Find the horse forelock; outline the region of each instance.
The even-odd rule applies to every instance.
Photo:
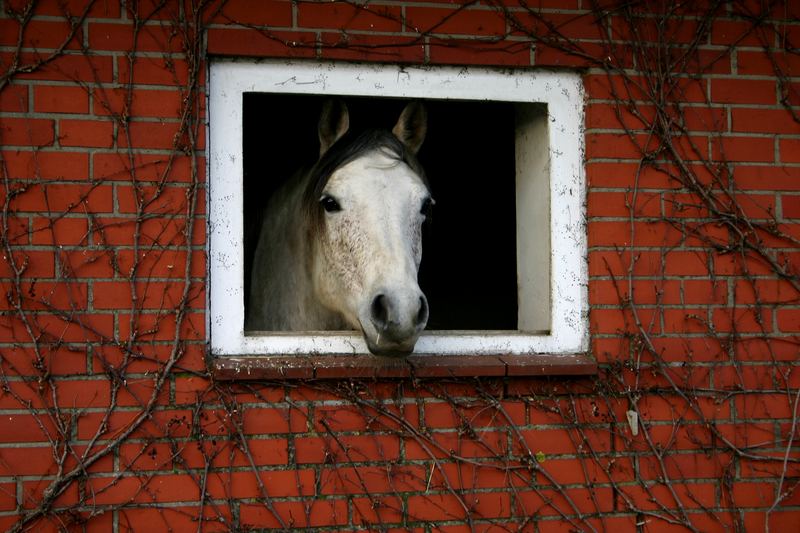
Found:
[[[404,146],[390,131],[375,129],[365,131],[357,135],[348,132],[334,144],[330,148],[309,171],[308,178],[303,197],[304,210],[308,221],[309,238],[313,238],[322,228],[324,222],[323,209],[318,202],[332,174],[339,168],[355,160],[369,152],[380,149],[400,162],[406,163],[420,178],[427,188],[428,183],[424,172],[415,155]]]

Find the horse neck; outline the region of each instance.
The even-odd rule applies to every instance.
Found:
[[[282,248],[286,253],[281,257],[274,256],[273,260],[276,274],[273,278],[274,296],[283,310],[293,309],[287,319],[287,329],[298,330],[328,330],[345,328],[342,318],[321,305],[315,294],[311,278],[312,257],[315,245],[314,238],[303,202],[308,176],[301,179],[294,179],[289,182],[284,190],[279,193],[273,205],[284,210],[280,218],[282,222],[274,225],[270,239],[274,243],[285,239],[278,248]]]

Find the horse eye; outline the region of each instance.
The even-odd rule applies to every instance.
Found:
[[[335,212],[341,211],[341,207],[337,201],[331,196],[325,195],[320,199],[320,203],[321,203],[325,211],[330,213]]]
[[[423,215],[427,218],[431,217],[433,205],[436,203],[432,198],[428,197],[423,202],[420,212]]]

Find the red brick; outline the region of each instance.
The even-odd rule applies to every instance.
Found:
[[[275,27],[292,25],[292,2],[288,0],[265,0],[255,4],[245,1],[234,1],[223,4],[220,11],[212,21],[216,23],[234,23],[244,25],[266,26]]]
[[[615,102],[619,100],[626,101],[649,101],[650,99],[645,89],[646,86],[644,77],[634,75],[630,77],[615,76],[611,76],[605,74],[588,74],[583,77],[586,93],[589,98],[600,100],[611,100]],[[618,104],[610,104],[615,106]]]
[[[133,168],[127,154],[117,153],[106,154],[101,153],[93,155],[93,176],[95,180],[135,181],[140,182],[190,182],[191,176],[192,162],[190,158],[173,154],[167,155],[133,154]],[[196,163],[199,175],[198,180],[204,180],[203,168],[205,164],[203,158],[197,158]]]
[[[53,60],[30,72],[16,74],[16,80],[32,80],[65,81],[73,83],[77,81],[82,81],[94,83],[99,82],[111,82],[113,77],[113,58],[109,56],[102,56],[79,54],[81,55],[65,55],[57,56]],[[41,58],[35,53],[22,53],[20,61],[24,67],[38,64]],[[8,65],[13,59],[12,53],[0,52],[0,64]]]
[[[112,187],[103,185],[92,186],[86,185],[72,185],[52,184],[32,188],[17,197],[12,204],[18,211],[45,212],[53,213],[72,212],[77,212],[81,213],[85,210],[93,213],[108,212],[113,211]]]
[[[780,161],[784,163],[800,163],[800,139],[779,139],[778,141],[779,145]]]
[[[141,203],[142,212],[177,213],[185,213],[187,208],[187,194],[188,190],[185,186],[175,187],[156,187],[140,186],[136,188],[125,186],[117,186],[118,213],[137,213]],[[205,212],[204,205],[197,205],[195,213],[200,214]]]
[[[186,135],[180,131],[181,124],[177,122],[132,122],[127,130],[120,129],[118,133],[118,143],[120,147],[146,148],[168,150],[188,148]],[[199,144],[195,148],[202,148],[202,137],[198,138]]]
[[[134,50],[148,52],[181,52],[181,42],[177,32],[172,32],[170,25],[164,25],[157,23],[147,24],[141,27],[134,44],[133,23],[90,22],[88,33],[89,48],[94,50],[127,51]]]
[[[55,376],[77,374],[84,374],[86,370],[86,349],[67,348],[62,346],[48,349],[40,348],[39,353],[42,358],[40,370],[34,366],[37,360],[33,349],[22,347],[7,348],[4,352],[4,360],[22,375],[31,376],[39,375],[43,371]]]
[[[138,238],[139,244],[157,244],[165,246],[180,246],[186,244],[186,223],[185,218],[168,218],[152,218],[141,223]],[[133,245],[135,234],[134,230],[136,220],[132,218],[99,218],[94,220],[93,229],[93,238],[97,244],[120,245]],[[197,218],[190,229],[193,244],[205,244],[205,227],[204,220]]]
[[[199,488],[195,479],[191,476],[180,474],[168,474],[142,478],[137,477],[105,478],[95,477],[90,479],[94,504],[103,505],[113,504],[122,501],[130,501],[139,503],[166,502],[190,502],[199,500]]]
[[[668,275],[676,275],[685,276],[689,275],[700,276],[708,276],[712,259],[706,251],[670,251],[665,257],[665,266],[664,273]]]
[[[88,113],[89,109],[89,99],[87,91],[84,87],[77,86],[38,85],[34,87],[34,108],[36,112],[45,113]]]
[[[638,485],[625,487],[622,491],[638,510],[653,511],[660,508],[662,502],[673,501],[672,490],[676,494],[685,508],[690,509],[701,509],[713,506],[715,502],[714,497],[714,484],[708,483],[678,483],[672,482],[669,487],[661,483],[657,483],[650,485],[646,488]]]
[[[152,531],[190,531],[198,528],[200,511],[196,505],[169,507],[160,505],[155,507],[129,507],[121,509],[118,514],[119,531],[132,532],[141,529],[146,529]],[[227,524],[233,523],[228,508],[208,505],[203,507],[202,527],[203,531],[216,532],[228,531]],[[110,523],[106,530],[111,530],[112,526]],[[95,520],[91,520],[90,525],[95,525]],[[110,517],[113,513],[107,513]]]
[[[24,113],[28,111],[28,85],[8,84],[0,94],[0,112],[20,112]]]
[[[505,23],[501,15],[493,10],[483,10],[461,9],[455,10],[443,8],[408,6],[406,10],[406,30],[418,33],[481,35],[502,35],[505,31]]]
[[[35,481],[22,481],[22,507],[25,509],[31,509],[35,507],[37,503],[43,501],[43,493],[50,484],[50,480],[44,479]],[[60,495],[56,497],[53,503],[53,508],[61,508],[77,506],[80,500],[77,484],[74,483],[67,486],[65,490]],[[37,524],[37,530],[44,524]],[[52,530],[55,533],[55,529]]]
[[[328,29],[333,28],[351,31],[356,30],[399,32],[402,26],[402,15],[399,7],[364,4],[366,5],[359,5],[332,2],[334,3],[299,3],[298,8],[298,25],[302,27]],[[291,14],[289,14],[289,22],[291,19]]]
[[[316,32],[285,31],[269,32],[269,36],[259,32],[247,29],[211,28],[207,31],[207,50],[208,54],[237,55],[252,57],[274,56],[281,57],[314,57],[316,53]]]
[[[796,510],[785,511],[777,509],[768,515],[763,512],[748,512],[744,514],[744,522],[743,529],[747,531],[790,531],[797,526],[798,520],[798,514]]]
[[[593,133],[587,135],[586,155],[587,159],[602,158],[627,159],[640,159],[646,147],[642,146],[641,142],[647,140],[640,136],[634,136],[633,140],[628,134]]]
[[[427,451],[418,441],[406,441],[406,459],[431,459],[431,454],[429,450],[439,457],[457,456],[470,458],[481,457],[492,457],[505,454],[507,443],[504,431],[478,431],[471,435],[462,435],[457,432],[445,431],[430,434],[434,443],[427,443]]]
[[[746,483],[738,482],[733,484],[732,490],[730,496],[733,504],[737,507],[770,507],[775,500],[775,484],[771,483]]]
[[[776,199],[774,194],[758,194],[751,193],[736,195],[733,200],[729,200],[724,197],[720,197],[719,207],[735,214],[742,214],[752,219],[766,219],[771,220],[775,217],[776,211]]]
[[[143,313],[137,316],[138,320],[134,324],[135,330],[133,334],[136,340],[143,342],[152,341],[174,341],[176,334],[176,320],[174,309],[157,313]],[[179,335],[182,341],[200,340],[205,338],[205,322],[203,313],[187,313],[182,320]],[[120,315],[119,336],[125,340],[132,335],[130,328],[130,315]]]
[[[26,22],[23,33],[22,48],[33,48],[38,50],[47,49],[57,49],[63,45],[68,50],[79,49],[83,34],[80,27],[70,38],[70,23],[66,20],[44,20],[33,18]],[[0,46],[16,46],[20,28],[19,22],[10,18],[0,19]]]
[[[786,109],[761,109],[733,108],[731,111],[731,126],[733,132],[750,133],[763,133],[772,135],[785,133],[788,134],[796,134],[800,133],[800,123],[794,120],[791,114]]]
[[[192,412],[187,409],[156,409],[149,417],[145,416],[143,421],[131,434],[131,439],[159,437],[167,435],[174,438],[188,437],[190,433],[192,417]],[[102,439],[108,439],[122,431],[127,430],[143,413],[139,410],[127,411],[116,410],[111,414],[103,427],[104,431],[100,432]],[[90,412],[83,415],[78,421],[78,438],[84,440],[93,438],[103,423],[106,412]]]
[[[545,67],[558,67],[589,68],[595,64],[587,58],[594,57],[602,57],[601,53],[607,55],[608,51],[604,45],[591,43],[583,43],[579,51],[566,50],[560,46],[549,46],[545,44],[537,44],[535,52],[535,65]],[[617,63],[621,67],[631,66],[632,62],[630,52],[626,50],[618,50]]]
[[[684,106],[682,116],[684,126],[690,131],[702,131],[723,132],[728,130],[728,118],[726,110],[721,108],[711,108],[703,106]]]
[[[800,196],[796,196],[782,195],[781,200],[782,212],[783,218],[800,218]]]
[[[762,166],[737,166],[735,172],[736,184],[741,188],[746,190],[779,191],[800,191],[800,170],[796,167],[768,166]]]
[[[638,332],[634,320],[629,315],[618,309],[599,309],[595,308],[590,310],[590,327],[592,331],[601,334],[619,334],[625,332],[629,333]],[[642,322],[649,330],[654,311],[650,309],[639,309],[638,314]],[[652,332],[656,333],[660,330],[658,320],[656,320]]]
[[[82,16],[86,10],[86,17],[97,18],[116,18],[120,16],[120,4],[113,2],[96,2],[89,0],[63,0],[56,3],[36,3],[33,7],[33,13],[37,15],[56,16],[60,16],[69,15],[75,17]],[[7,6],[17,12],[21,11],[29,4],[24,0],[8,0]]]
[[[465,511],[461,501],[454,494],[428,494],[424,495],[413,495],[408,497],[408,509],[409,519],[414,520],[430,521],[463,520],[465,517]]]
[[[161,90],[151,89],[145,90],[135,89],[131,91],[124,89],[95,89],[93,96],[93,109],[95,114],[103,116],[113,115],[122,117],[126,116],[168,118],[180,118],[182,107],[182,97],[180,92],[176,90]]]
[[[400,451],[399,440],[396,436],[376,435],[353,436],[344,435],[334,438],[304,437],[295,439],[296,461],[300,463],[336,463],[361,462],[378,460],[385,461],[395,461],[399,459]]]
[[[244,412],[243,421],[243,430],[245,434],[283,433],[294,432],[300,432],[305,430],[305,415],[295,410],[291,410],[283,408],[266,408],[249,408]]]
[[[752,338],[739,340],[736,344],[736,357],[741,360],[760,361],[792,361],[796,359],[796,345],[792,342],[790,338],[773,338],[768,339]]]
[[[716,78],[711,81],[711,98],[713,102],[736,104],[769,104],[774,105],[778,103],[777,101],[776,82],[771,80],[730,79]]]
[[[660,221],[654,222],[633,222],[633,231],[631,231],[631,223],[627,221],[595,221],[589,224],[588,238],[590,247],[597,246],[627,246],[631,245],[640,246],[673,246],[681,243],[685,237],[683,233],[668,223]]]
[[[86,284],[61,281],[55,283],[49,282],[33,281],[35,282],[22,282],[21,287],[23,294],[25,308],[40,310],[56,309],[67,311],[86,308],[87,294]],[[0,308],[9,310],[13,309],[10,302],[4,299],[0,304]]]
[[[749,21],[737,21],[719,18],[713,20],[711,27],[711,40],[712,44],[748,46],[755,46],[762,47],[764,44],[759,37],[759,33],[753,30],[755,25]]]
[[[486,42],[467,39],[448,39],[430,38],[429,43],[429,58],[431,63],[440,64],[462,64],[485,65],[518,66],[529,66],[531,62],[531,46],[530,42],[514,41],[498,41]]]
[[[653,106],[642,104],[636,106],[634,112],[632,103],[610,104],[604,102],[589,104],[585,109],[586,115],[585,122],[587,129],[645,130],[653,123],[655,110]]]
[[[402,502],[398,497],[392,496],[371,496],[360,498],[352,498],[353,512],[353,521],[354,525],[369,526],[384,528],[386,524],[401,524],[403,521],[403,506]]]
[[[65,119],[59,120],[59,145],[64,146],[97,147],[102,148],[110,148],[114,145],[113,127],[113,123],[108,121],[71,120]]]
[[[731,332],[750,333],[773,332],[772,314],[770,310],[766,309],[757,310],[750,308],[738,307],[733,310],[727,308],[714,310],[713,315],[713,324],[717,332]]]
[[[87,153],[60,151],[56,152],[7,150],[0,153],[9,177],[13,179],[52,179],[75,180],[87,180],[89,172],[89,157]]]
[[[21,146],[47,146],[52,145],[55,139],[54,128],[54,121],[45,119],[19,118],[2,117],[0,120],[0,137],[3,145],[8,146],[14,145]]]
[[[751,50],[737,50],[737,72],[742,75],[761,75],[774,76],[776,72],[776,67],[779,71],[786,72],[795,72],[800,65],[800,59],[794,53],[786,52],[771,48],[769,56],[762,50],[755,51]]]
[[[415,37],[332,33],[327,31],[321,35],[321,56],[330,59],[373,61],[377,60],[384,61],[411,62],[415,63],[424,61],[425,55],[425,46]],[[308,52],[307,47],[303,52]]]
[[[270,498],[277,498],[308,496],[315,494],[314,479],[314,471],[310,469],[296,469],[294,470],[275,470],[261,471],[258,474]],[[207,489],[210,498],[259,498],[263,497],[262,493],[256,478],[252,471],[245,470],[236,472],[217,472],[210,475],[208,479]]]
[[[530,10],[523,11],[509,11],[505,13],[514,35],[534,36],[545,40],[549,37],[559,39],[565,39],[578,41],[595,40],[600,40],[606,37],[604,25],[598,24],[595,18],[588,12],[563,14],[557,13],[549,13],[543,18],[538,11]],[[563,5],[558,7],[563,10]]]
[[[153,85],[186,86],[189,81],[189,66],[185,60],[174,58],[166,59],[155,57],[146,57],[136,56],[132,73],[130,67],[130,60],[126,57],[117,57],[119,83],[127,84],[129,81],[136,85]],[[204,82],[201,71],[196,74],[200,77],[200,83]]]
[[[85,244],[88,237],[88,222],[86,218],[34,218],[31,231],[33,244],[48,245],[57,245],[61,246],[70,245],[78,245]]]
[[[348,505],[346,500],[321,500],[317,499],[309,502],[277,502],[273,504],[274,511],[281,517],[282,522],[278,521],[273,513],[262,504],[257,505],[247,504],[241,506],[240,518],[245,527],[292,529],[344,525],[348,523]]]
[[[187,258],[184,250],[163,250],[158,252],[146,252],[138,256],[136,266],[137,270],[145,276],[161,278],[183,278],[185,274]],[[206,271],[205,262],[205,254],[201,251],[194,251],[191,255],[190,275],[195,278],[203,277]],[[129,272],[134,265],[132,251],[126,250],[116,250],[116,260],[121,272]],[[91,257],[83,257],[83,263],[94,261]],[[87,272],[83,276],[88,277],[96,277]],[[105,266],[101,266],[101,272],[108,272],[108,270],[102,270]],[[103,275],[98,275],[97,277],[106,277]]]
[[[446,491],[449,486],[456,486],[463,490],[516,488],[523,487],[530,483],[530,477],[523,475],[511,474],[493,465],[483,465],[472,463],[448,463],[440,463],[439,468],[435,468],[432,475],[423,471],[422,476],[425,483],[425,488],[430,491]]]
[[[752,395],[748,394],[736,396],[734,400],[737,414],[742,419],[767,419],[771,420],[786,419],[791,419],[792,416],[793,406],[791,398],[780,394],[765,394]]]
[[[778,328],[781,332],[790,333],[800,332],[800,309],[778,309],[776,315]]]
[[[12,268],[12,259],[17,269],[21,269],[20,277],[25,278],[35,278],[39,279],[52,278],[55,272],[55,265],[54,261],[55,257],[52,251],[43,251],[28,250],[22,251],[14,252],[10,258],[6,255],[0,263],[0,278],[11,278],[16,276]]]
[[[631,285],[627,282],[616,282],[609,280],[594,280],[589,286],[589,292],[590,304],[621,305],[625,302],[631,300],[638,305],[673,304],[682,303],[681,298],[680,281],[659,281],[655,280],[637,281],[632,282],[633,295],[631,299]]]
[[[686,280],[682,282],[683,286],[683,303],[692,305],[697,304],[715,304],[719,305],[727,303],[728,291],[728,283],[724,280],[717,279],[713,281],[699,280]]]
[[[789,453],[789,460],[784,467],[785,450],[770,452],[764,452],[765,459],[743,459],[741,463],[741,477],[746,478],[760,479],[763,478],[776,478],[784,476],[790,480],[800,476],[800,464],[798,464],[798,453],[793,451]]]
[[[182,303],[181,299],[183,295],[184,283],[168,282],[145,281],[136,283],[135,288],[137,298],[135,304],[136,309],[174,309]],[[131,309],[134,305],[131,292],[131,288],[128,282],[106,282],[96,281],[93,285],[93,305],[95,309]],[[204,284],[195,283],[189,289],[185,304],[192,308],[204,308]]]
[[[7,443],[16,442],[51,442],[51,439],[57,438],[57,432],[52,422],[48,416],[36,416],[28,414],[8,414],[4,413],[0,418],[0,435],[3,435],[3,442]]]
[[[586,165],[587,183],[592,187],[617,187],[628,188],[635,184],[642,188],[661,188],[668,189],[675,184],[666,173],[649,166],[641,167],[638,163],[604,162],[593,162]]]
[[[0,483],[0,511],[13,511],[17,509],[16,487],[16,483]],[[1,521],[0,523],[0,527],[4,527]],[[15,520],[18,517],[11,517]]]
[[[720,139],[714,139],[713,144],[713,158],[719,161],[742,162],[775,162],[775,142],[773,138],[769,137],[724,137]]]
[[[797,291],[787,280],[779,279],[756,279],[752,280],[736,280],[734,299],[739,304],[754,304],[759,303],[763,304],[796,303],[800,300],[800,296]]]
[[[391,462],[387,464],[376,466],[341,466],[323,467],[319,476],[320,491],[324,494],[369,494],[407,492],[412,492],[425,490],[427,480],[430,472],[422,465],[405,465]]]
[[[631,215],[631,204],[633,200],[633,194],[620,192],[590,192],[588,197],[587,216],[592,217],[627,217]],[[646,217],[657,217],[661,215],[661,209],[660,194],[644,191],[636,193],[636,205],[633,209],[634,214],[637,218]]]

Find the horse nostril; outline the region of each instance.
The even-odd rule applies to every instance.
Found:
[[[422,295],[419,299],[420,303],[420,307],[416,317],[416,325],[418,326],[426,323],[428,318],[428,306],[426,298]]]
[[[371,307],[371,318],[374,324],[381,329],[386,329],[388,322],[388,309],[386,300],[384,294],[378,294],[373,300]]]

